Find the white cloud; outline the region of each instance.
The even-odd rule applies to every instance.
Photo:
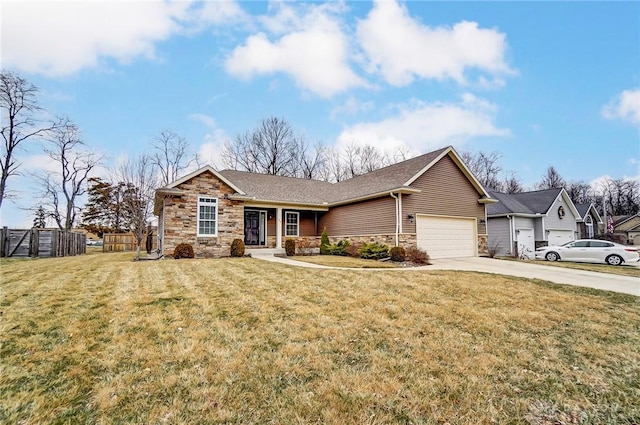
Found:
[[[406,8],[395,1],[377,0],[367,17],[358,23],[357,37],[368,58],[367,64],[370,72],[380,73],[388,83],[397,86],[409,85],[415,78],[436,79],[440,80],[452,79],[461,84],[466,83],[465,71],[470,68],[478,69],[493,76],[513,72],[507,65],[504,58],[507,46],[504,34],[494,29],[481,29],[476,22],[461,21],[452,27],[442,27],[432,28],[423,24],[410,16]],[[500,86],[505,83],[499,78],[488,79],[480,79],[480,85]]]
[[[348,115],[355,115],[361,112],[371,111],[374,107],[374,103],[371,101],[361,101],[353,97],[348,97],[344,103],[333,108],[330,115],[332,119],[334,119],[339,116]]]
[[[155,45],[177,33],[192,31],[196,28],[203,28],[207,25],[231,22],[234,17],[239,18],[243,13],[232,1],[220,2],[195,3],[188,1],[169,2],[165,1],[138,1],[130,2],[108,1],[9,1],[3,3],[2,16],[2,58],[4,66],[17,68],[24,71],[54,76],[68,75],[85,68],[102,65],[107,58],[126,63],[138,57],[154,58]]]
[[[256,75],[284,73],[292,77],[298,86],[322,97],[330,97],[349,88],[366,85],[364,81],[353,72],[349,65],[349,47],[348,40],[340,26],[340,19],[336,16],[341,4],[305,5],[295,8],[285,3],[276,3],[276,15],[261,19],[266,29],[280,37],[272,42],[266,33],[262,32],[249,37],[243,45],[236,48],[228,57],[225,64],[227,72],[239,78],[249,79]]]
[[[378,122],[359,123],[344,129],[337,139],[338,145],[345,146],[354,143],[358,145],[373,145],[391,153],[399,149],[408,149],[415,152],[423,152],[454,144],[459,145],[475,137],[487,136],[504,137],[510,135],[510,130],[499,128],[493,122],[495,106],[470,94],[465,94],[459,103],[428,103],[421,101],[416,101],[400,106],[399,111],[396,115]]]
[[[619,94],[617,98],[602,109],[602,115],[608,119],[621,119],[632,123],[636,125],[640,125],[640,89],[633,90],[625,90]]]
[[[224,130],[218,127],[214,118],[205,114],[197,113],[189,115],[189,118],[202,124],[209,129],[204,136],[202,141],[197,150],[199,162],[199,166],[210,165],[215,169],[219,170],[223,168],[223,164],[220,154],[225,144],[230,138]],[[195,171],[195,163],[194,168]]]

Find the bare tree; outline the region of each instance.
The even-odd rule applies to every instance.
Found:
[[[222,152],[222,159],[225,166],[233,169],[273,175],[290,176],[296,176],[299,171],[300,142],[289,123],[283,119],[273,117],[262,120],[258,127],[251,132],[247,132],[238,136],[232,141],[228,141],[225,145]]]
[[[545,175],[543,177],[541,182],[536,185],[536,188],[540,190],[558,188],[563,188],[566,184],[565,180],[561,177],[557,170],[553,166],[549,166],[547,170]]]
[[[123,206],[126,211],[126,219],[128,227],[135,237],[136,243],[136,260],[140,260],[140,246],[147,230],[148,221],[152,216],[153,200],[157,181],[154,169],[154,162],[152,157],[147,155],[143,155],[136,158],[127,160],[121,163],[116,172],[118,180],[123,183],[126,189],[123,198]]]
[[[583,181],[572,181],[567,183],[565,188],[569,196],[574,204],[587,204],[595,202],[595,195],[592,187],[587,183]]]
[[[325,159],[320,171],[320,178],[325,181],[334,182],[339,182],[347,179],[347,169],[346,167],[340,151],[334,147],[330,147],[325,152]]]
[[[599,192],[600,197],[604,199],[605,206],[608,214],[615,216],[632,215],[640,212],[640,181],[631,179],[607,179],[600,185]]]
[[[101,158],[93,153],[84,149],[84,143],[81,139],[77,126],[68,119],[63,119],[61,125],[50,132],[49,142],[50,146],[45,147],[45,151],[54,162],[57,170],[40,177],[45,197],[49,202],[50,208],[50,214],[55,220],[60,230],[69,230],[73,228],[79,208],[77,204],[79,199],[86,191],[86,181],[90,173],[100,162]]]
[[[189,144],[186,139],[180,136],[171,130],[163,130],[152,142],[153,151],[152,158],[153,163],[157,168],[160,178],[158,183],[162,186],[166,186],[177,179],[183,170],[189,167],[193,161],[197,161],[197,158],[188,159],[190,149]]]
[[[481,152],[474,153],[468,152],[462,152],[461,157],[465,164],[478,180],[483,187],[499,191],[503,191],[504,189],[499,177],[502,170],[499,164],[501,156],[498,152],[493,152],[489,153]]]
[[[0,110],[2,118],[1,133],[3,139],[2,154],[0,158],[0,208],[3,200],[8,196],[7,181],[10,176],[19,174],[18,170],[20,165],[16,160],[15,154],[18,147],[26,141],[43,135],[48,131],[56,128],[56,124],[45,126],[40,125],[36,115],[42,111],[37,102],[37,87],[14,73],[3,70],[0,74]]]
[[[504,181],[502,184],[502,192],[510,194],[516,193],[520,193],[524,191],[524,188],[522,184],[518,179],[513,171]]]
[[[319,142],[311,148],[304,139],[300,139],[299,152],[299,172],[302,178],[309,179],[316,179],[320,178],[322,168],[323,169],[326,158],[326,149]]]

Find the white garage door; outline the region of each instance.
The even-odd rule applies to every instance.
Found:
[[[559,246],[563,244],[574,240],[574,232],[570,230],[549,230],[548,239],[548,246]]]
[[[416,224],[416,234],[418,248],[425,250],[432,259],[442,258],[468,257],[477,255],[477,233],[476,220],[473,218],[458,218],[421,215],[417,215]]]

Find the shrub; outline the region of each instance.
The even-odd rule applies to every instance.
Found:
[[[389,249],[389,255],[391,259],[391,261],[396,262],[404,262],[406,257],[406,252],[404,248],[404,247],[399,246],[395,246]]]
[[[360,258],[360,254],[359,251],[362,246],[362,242],[355,242],[348,245],[347,250],[347,255],[348,255],[354,258]]]
[[[310,239],[305,238],[301,238],[297,240],[297,248],[298,254],[307,255],[311,255],[313,251],[313,249],[317,247],[315,241],[311,241]]]
[[[175,259],[186,258],[194,258],[195,256],[194,251],[192,245],[185,243],[180,243],[175,247],[174,251],[173,256]]]
[[[429,257],[426,251],[420,249],[414,246],[413,246],[406,249],[406,260],[411,262],[415,264],[429,264]]]
[[[342,240],[335,244],[332,244],[327,247],[327,251],[329,255],[346,256],[348,255],[348,249],[351,243],[347,240]]]
[[[245,250],[245,245],[242,239],[234,239],[232,242],[230,250],[230,255],[233,257],[240,257],[244,256]]]
[[[321,233],[320,252],[321,255],[329,255],[328,248],[330,244],[326,228],[326,226]]]
[[[367,243],[363,244],[359,250],[360,257],[364,259],[379,259],[384,258],[388,256],[388,246],[383,244],[375,243]]]
[[[287,256],[293,256],[295,255],[296,245],[296,241],[293,239],[286,239],[285,244],[285,252]]]

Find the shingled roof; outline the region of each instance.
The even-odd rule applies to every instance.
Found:
[[[392,191],[396,192],[415,193],[420,191],[410,187],[411,183],[442,157],[450,153],[459,161],[459,158],[451,146],[406,160],[338,183],[262,174],[232,170],[217,171],[207,166],[180,179],[164,188],[158,189],[158,193],[173,193],[179,184],[205,171],[213,173],[235,189],[239,197],[266,202],[291,203],[323,206],[332,205],[363,199],[372,198]],[[483,198],[488,198],[487,193],[460,161],[459,166],[467,175]]]
[[[526,214],[535,215],[547,213],[555,201],[564,189],[560,188],[549,189],[527,192],[508,194],[490,191],[491,196],[499,200],[498,203],[488,205],[486,213],[490,216],[510,214]]]

